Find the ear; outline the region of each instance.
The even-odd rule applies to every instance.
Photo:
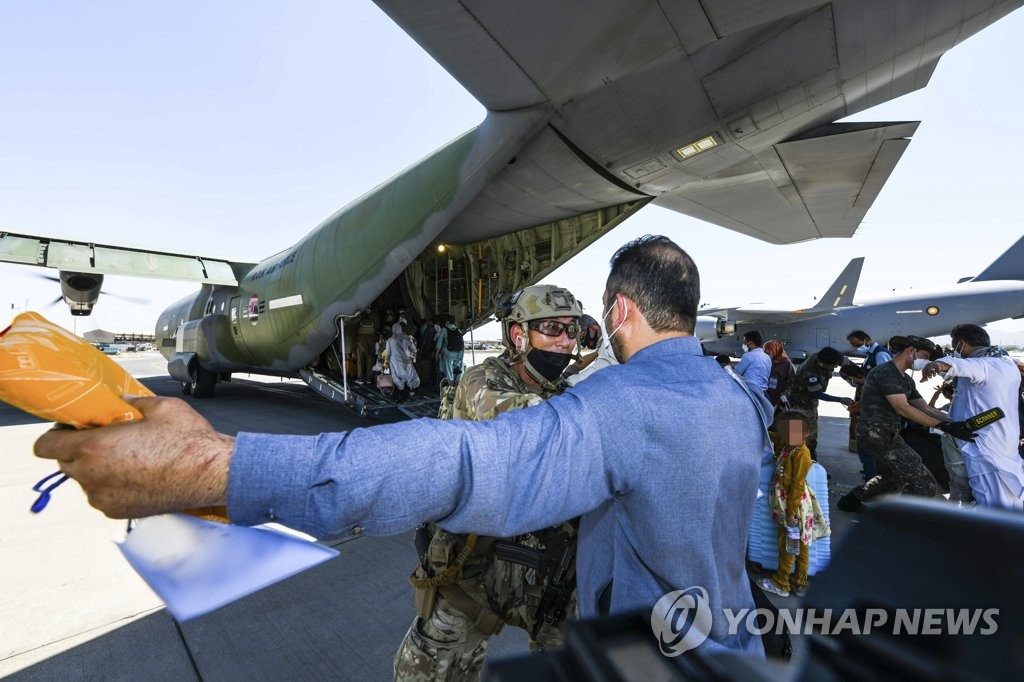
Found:
[[[520,324],[516,323],[511,325],[509,331],[510,340],[511,340],[514,348],[523,353],[522,347],[525,343],[525,332],[523,328]]]

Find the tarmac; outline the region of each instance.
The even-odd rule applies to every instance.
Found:
[[[51,425],[0,403],[0,445],[8,463],[0,474],[0,529],[0,677],[12,680],[371,680],[390,680],[393,654],[415,614],[407,578],[416,561],[411,533],[385,538],[363,537],[329,545],[339,550],[340,556],[202,617],[178,624],[124,559],[115,544],[125,538],[126,522],[111,520],[89,507],[81,490],[73,483],[57,488],[47,509],[37,515],[28,511],[36,496],[31,486],[54,470],[52,463],[31,456],[33,441]],[[349,429],[373,423],[319,397],[300,382],[243,376],[219,385],[214,399],[186,399],[222,432],[259,431],[306,434]],[[832,553],[856,518],[835,509],[835,499],[860,481],[858,458],[847,450],[848,417],[841,404],[821,403],[819,459],[831,475],[829,500],[833,530]],[[180,396],[180,386],[166,375],[166,364],[156,352],[122,355],[118,360],[158,395]],[[508,627],[490,641],[489,659],[528,653],[526,634]],[[835,395],[852,395],[852,390],[836,377],[829,387]],[[797,597],[771,599],[795,607]],[[794,664],[804,653],[797,641]]]

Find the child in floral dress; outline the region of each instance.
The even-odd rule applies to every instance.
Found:
[[[811,430],[809,415],[796,410],[788,410],[777,415],[774,430],[770,433],[776,453],[776,469],[770,482],[769,503],[773,519],[778,525],[778,547],[779,555],[778,570],[769,578],[761,578],[756,582],[764,591],[787,597],[791,591],[803,597],[808,584],[809,546],[812,540],[829,534],[828,525],[813,493],[807,483],[807,476],[813,463],[806,440]],[[796,555],[788,553],[786,548],[787,526],[798,526],[800,530],[800,552]]]

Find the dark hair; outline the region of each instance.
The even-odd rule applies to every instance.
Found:
[[[915,349],[919,351],[924,351],[928,353],[930,360],[936,360],[942,356],[941,349],[933,342],[923,337],[909,334],[906,338]]]
[[[817,361],[823,364],[827,364],[837,366],[843,363],[843,356],[841,352],[829,346],[826,346],[818,351],[817,356]]]
[[[731,359],[729,355],[725,354],[715,355],[715,361],[723,367],[727,366],[731,364]]]
[[[864,331],[859,329],[850,332],[847,336],[847,340],[854,338],[863,342],[871,340],[871,337]]]
[[[763,338],[760,332],[756,330],[752,330],[744,333],[743,335],[743,339],[750,342],[759,347],[763,345]]]
[[[862,378],[866,377],[866,372],[862,366],[853,364],[845,364],[840,366],[839,373],[841,377]]]
[[[692,334],[694,330],[700,296],[699,274],[695,263],[687,253],[667,237],[647,234],[623,246],[613,255],[605,292],[609,306],[614,295],[621,293],[631,299],[652,329],[657,332],[677,331]]]
[[[986,331],[981,327],[975,324],[968,324],[955,325],[950,333],[951,339],[955,347],[958,341],[962,341],[974,347],[983,347],[991,345],[990,338]]]
[[[816,420],[812,420],[809,414],[801,410],[793,409],[788,409],[776,414],[773,426],[781,421],[788,421],[797,420],[802,422],[804,426],[806,434],[809,436],[816,432]]]
[[[455,316],[450,314],[446,316],[446,323],[449,324],[453,324],[453,326],[456,322]]]
[[[888,347],[891,353],[897,354],[911,347],[918,348],[910,338],[903,336],[892,336],[888,342]]]

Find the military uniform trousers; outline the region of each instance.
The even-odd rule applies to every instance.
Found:
[[[938,491],[938,485],[934,477],[924,464],[919,454],[908,445],[899,434],[899,424],[883,424],[861,421],[857,434],[857,441],[873,458],[880,474],[852,490],[850,494],[862,501],[868,501],[884,494],[901,492],[927,497],[934,497]]]
[[[535,572],[523,566],[502,560],[478,545],[479,555],[474,555],[465,565],[462,578],[439,588],[430,618],[417,617],[410,627],[394,658],[394,680],[405,682],[418,682],[430,680],[470,681],[478,679],[485,659],[489,637],[507,624],[532,633],[542,588],[535,586]],[[563,646],[562,622],[543,624],[529,644],[532,651],[547,650]],[[566,611],[569,618],[576,618],[575,591]],[[532,536],[521,544],[540,546]]]

